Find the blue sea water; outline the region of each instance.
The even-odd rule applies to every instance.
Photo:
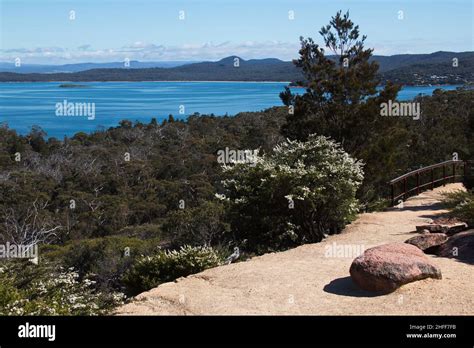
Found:
[[[21,134],[27,134],[33,125],[38,125],[46,132],[48,137],[55,137],[61,139],[65,136],[71,136],[80,131],[91,132],[103,127],[117,126],[119,121],[125,119],[147,123],[154,117],[160,122],[171,114],[176,118],[183,118],[196,112],[203,114],[230,115],[245,111],[258,111],[274,106],[282,106],[279,95],[287,84],[282,82],[115,82],[79,82],[85,88],[61,88],[59,82],[37,83],[0,83],[0,123],[4,123]],[[69,116],[57,117],[56,112],[57,103],[63,104],[65,100],[70,103],[95,103],[95,116],[93,120],[85,116]],[[399,94],[399,100],[409,100],[421,93],[430,96],[435,88],[454,89],[459,86],[450,85],[439,87],[404,87]]]

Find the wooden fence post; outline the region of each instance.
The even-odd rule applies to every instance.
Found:
[[[417,184],[416,192],[418,196],[420,188],[420,186],[419,188],[420,184],[420,177],[419,173],[416,173],[416,186]]]
[[[452,182],[455,183],[456,170],[455,167],[455,163],[454,161],[452,165],[453,171],[453,178]]]
[[[446,184],[446,167],[447,166],[443,165],[443,186],[447,185]]]
[[[434,170],[432,167],[431,172],[431,188],[433,191],[434,187]]]
[[[405,178],[404,181],[404,190],[403,199],[406,200],[407,198],[407,178]]]
[[[394,206],[394,184],[391,184],[391,206]]]

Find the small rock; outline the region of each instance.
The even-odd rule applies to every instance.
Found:
[[[456,223],[463,222],[456,218],[452,217],[448,217],[444,216],[446,217],[438,217],[431,221],[430,223],[440,224],[445,225],[455,224]]]
[[[420,233],[424,233],[425,229],[431,233],[444,233],[449,236],[450,236],[463,231],[467,229],[468,227],[467,223],[461,222],[456,222],[458,223],[444,224],[435,223],[431,224],[423,225],[416,226],[416,231]]]
[[[459,233],[468,229],[468,227],[467,223],[461,222],[460,223],[456,223],[451,225],[446,225],[444,226],[445,230],[445,233],[449,236]]]
[[[410,238],[404,242],[415,246],[424,251],[431,248],[436,247],[446,242],[448,239],[447,235],[443,233],[424,233],[424,234]]]
[[[441,225],[437,224],[428,224],[426,225],[422,225],[416,226],[416,231],[419,233],[423,233],[423,231],[428,231],[431,233],[440,233],[441,231]]]
[[[427,278],[441,279],[442,277],[440,269],[430,261],[419,248],[413,245],[405,243],[390,243],[371,248],[367,250],[353,261],[350,270],[350,274],[354,282],[361,288],[365,290],[387,293],[391,292],[403,285],[415,281]]]

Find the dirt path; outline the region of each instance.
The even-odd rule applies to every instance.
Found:
[[[428,279],[408,284],[388,295],[376,296],[358,289],[351,281],[348,270],[355,255],[338,255],[335,245],[353,247],[355,251],[362,246],[369,247],[390,242],[403,241],[414,235],[415,225],[425,222],[444,211],[438,206],[439,192],[462,188],[457,184],[451,184],[409,199],[401,210],[363,214],[341,234],[330,237],[320,243],[305,245],[288,251],[268,254],[243,262],[219,267],[165,284],[137,296],[136,301],[119,308],[117,314],[142,315],[164,315],[203,314],[207,315],[230,314],[253,314],[374,315],[393,315],[400,314],[423,315],[461,315],[474,314],[474,266],[454,260],[429,256],[442,270],[443,280]],[[336,252],[336,257],[327,257],[328,247]]]

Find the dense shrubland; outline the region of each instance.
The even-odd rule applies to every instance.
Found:
[[[23,137],[6,126],[0,127],[0,242],[40,243],[40,266],[30,265],[16,276],[12,276],[18,263],[1,264],[0,302],[10,315],[17,300],[28,299],[17,306],[19,313],[48,313],[45,308],[54,303],[54,314],[103,313],[112,306],[119,293],[134,294],[164,282],[218,265],[237,245],[245,255],[285,249],[304,243],[320,241],[325,235],[338,232],[352,219],[359,208],[369,209],[387,198],[387,180],[413,169],[452,158],[455,151],[461,159],[474,158],[474,91],[464,90],[445,92],[438,90],[431,96],[418,96],[422,111],[421,119],[379,116],[379,103],[396,98],[399,87],[388,84],[380,94],[375,94],[377,64],[369,61],[372,51],[363,49],[363,39],[358,41],[358,29],[340,13],[333,23],[351,35],[351,42],[344,43],[340,59],[327,60],[318,46],[311,40],[303,40],[299,64],[307,77],[306,94],[295,96],[287,89],[281,96],[286,106],[228,117],[216,117],[212,115],[192,115],[185,121],[175,121],[172,116],[160,125],[154,119],[148,124],[123,120],[117,127],[86,134],[81,132],[62,140],[47,137],[38,126]],[[259,149],[254,163],[234,163],[223,167],[217,160],[217,151],[224,149]],[[55,296],[54,279],[71,278],[70,294],[83,293],[85,307],[72,307],[66,297]],[[339,43],[330,26],[322,30],[327,45],[338,51]],[[33,279],[43,279],[48,292],[35,297]],[[39,273],[25,282],[21,277],[27,276],[27,269]],[[345,57],[352,63],[348,69],[341,67]],[[74,276],[62,275],[64,268]],[[111,295],[113,300],[101,297]]]
[[[78,282],[88,278],[94,281],[93,289],[106,293],[118,292],[133,295],[149,286],[203,269],[190,267],[181,256],[178,260],[158,257],[162,251],[176,249],[185,244],[198,248],[205,245],[218,251],[220,260],[229,254],[228,250],[239,243],[230,237],[230,227],[223,204],[214,195],[222,189],[222,167],[216,160],[216,152],[222,148],[261,148],[264,153],[284,139],[278,133],[285,114],[280,107],[260,113],[241,113],[238,118],[205,116],[192,116],[185,122],[170,122],[142,124],[123,121],[119,127],[90,134],[79,133],[63,141],[44,138],[44,133],[36,127],[27,136],[20,136],[5,126],[0,128],[0,243],[19,239],[23,234],[14,235],[19,227],[32,232],[54,230],[40,250],[40,263],[51,262],[78,273]],[[143,267],[143,256],[163,261],[159,278],[155,276],[158,271]],[[215,259],[204,254],[203,267],[216,265]],[[15,161],[15,153],[21,153],[21,161]],[[130,161],[123,160],[126,152],[130,153]],[[151,273],[139,274],[138,270]],[[151,263],[158,268],[158,262]]]

